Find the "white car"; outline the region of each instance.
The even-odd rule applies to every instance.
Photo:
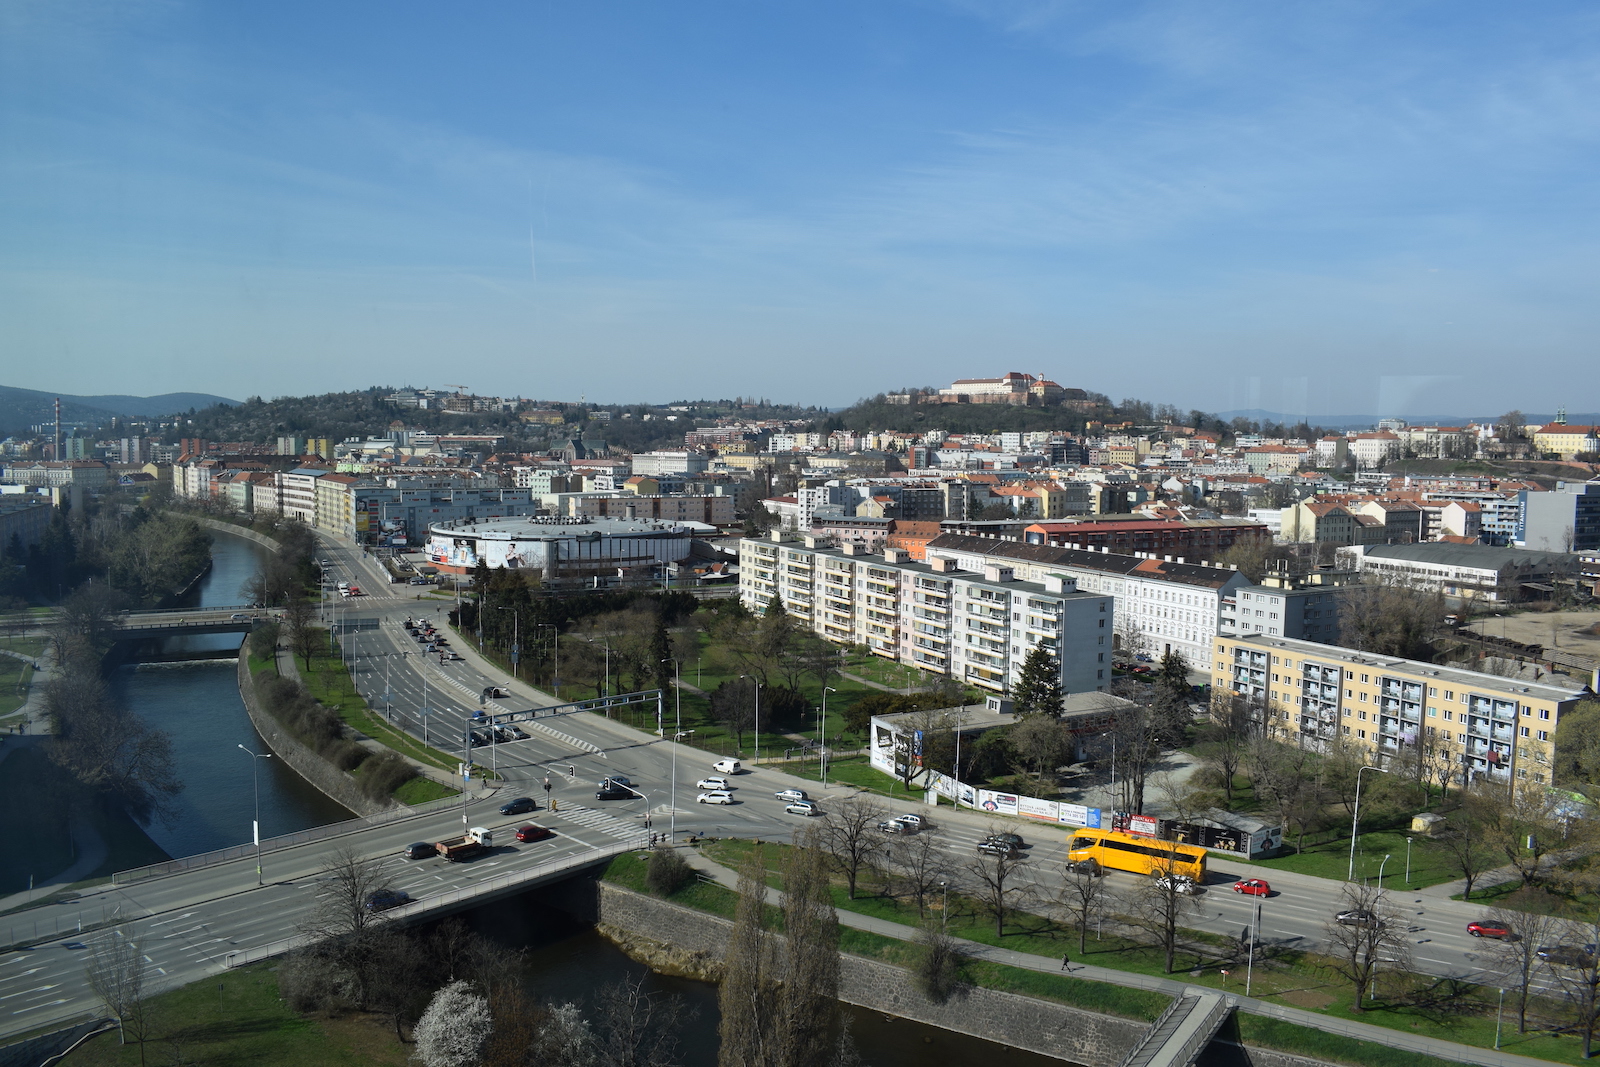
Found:
[[[726,791],[732,788],[725,777],[705,777],[697,783],[696,788],[703,790],[714,791]]]
[[[799,800],[787,804],[784,810],[788,813],[806,816],[821,815],[821,808],[815,803],[808,800]]]
[[[697,802],[704,804],[731,804],[735,802],[732,794],[724,790],[716,790],[700,793],[697,798]]]
[[[741,770],[741,764],[739,760],[728,758],[720,760],[714,764],[714,769],[724,774],[738,774]]]
[[[1171,886],[1178,895],[1195,895],[1197,887],[1193,879],[1186,875],[1175,875],[1170,878]],[[1155,885],[1164,890],[1169,888],[1169,877],[1165,875],[1157,875],[1154,879]]]

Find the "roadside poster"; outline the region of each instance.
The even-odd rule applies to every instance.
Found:
[[[1029,797],[1018,797],[1017,802],[1017,811],[1020,816],[1054,823],[1058,821],[1058,802]]]

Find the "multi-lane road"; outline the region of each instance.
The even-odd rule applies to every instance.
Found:
[[[85,940],[74,923],[94,924],[115,910],[141,935],[157,981],[179,985],[223,970],[231,953],[250,953],[292,936],[308,916],[322,867],[337,848],[353,844],[365,855],[380,857],[394,884],[425,904],[508,875],[532,872],[555,859],[575,863],[675,826],[679,838],[694,835],[782,837],[807,821],[786,812],[773,793],[791,787],[807,789],[827,807],[853,790],[824,789],[763,766],[735,778],[737,804],[718,806],[696,804],[696,780],[710,773],[716,757],[591,713],[540,717],[525,740],[470,751],[478,763],[494,763],[501,777],[491,796],[477,795],[467,803],[467,821],[497,830],[495,853],[466,864],[401,859],[403,845],[459,834],[464,820],[456,807],[266,854],[266,885],[257,888],[253,856],[176,875],[87,891],[76,901],[18,914],[10,932],[25,937],[28,923],[73,934],[0,956],[0,1038],[95,1010],[84,977]],[[432,617],[441,630],[447,605],[408,586],[390,584],[377,564],[349,546],[324,544],[331,576],[354,581],[373,595],[340,601],[338,619],[370,627],[346,632],[359,686],[375,708],[388,710],[397,724],[449,751],[460,750],[480,693],[491,684],[511,689],[498,711],[552,707],[556,700],[504,676],[463,641],[454,644],[464,659],[446,664],[423,654],[402,625],[408,617]],[[1341,906],[1341,882],[1257,870],[1217,861],[1187,924],[1218,933],[1238,933],[1250,926],[1258,903],[1228,890],[1238,874],[1265,874],[1276,893],[1260,903],[1262,938],[1296,947],[1316,947],[1328,920]],[[1492,981],[1492,947],[1469,936],[1464,928],[1479,912],[1461,902],[1396,893],[1405,916],[1416,970],[1433,975]],[[932,833],[957,878],[995,822],[978,813],[940,808]],[[1029,838],[1027,873],[1044,898],[1060,880],[1068,830],[1044,826],[1008,826]],[[617,773],[631,778],[640,795],[626,800],[596,801],[599,780]],[[529,820],[556,830],[555,839],[520,845],[511,831]],[[531,816],[501,817],[498,804],[517,796],[534,796],[542,809]],[[1109,875],[1112,896],[1125,898],[1137,884],[1132,875]],[[558,810],[546,810],[545,780]]]

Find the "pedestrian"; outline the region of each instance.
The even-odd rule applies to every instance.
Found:
[[[1065,972],[1070,972],[1070,955],[1064,952],[1062,958],[1062,970]]]

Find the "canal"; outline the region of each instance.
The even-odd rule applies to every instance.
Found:
[[[211,659],[125,666],[114,672],[110,684],[148,724],[171,734],[176,771],[186,787],[175,801],[175,817],[169,825],[156,820],[145,830],[169,856],[182,857],[250,841],[254,807],[251,758],[237,747],[242,744],[256,753],[268,751],[249,720],[237,687],[236,662]],[[263,838],[353,817],[349,811],[323,795],[278,759],[258,760]],[[240,588],[253,576],[267,550],[244,538],[214,533],[213,567],[183,606],[206,607],[238,605],[245,600]],[[237,635],[219,634],[171,640],[162,651],[234,649],[241,642]]]

